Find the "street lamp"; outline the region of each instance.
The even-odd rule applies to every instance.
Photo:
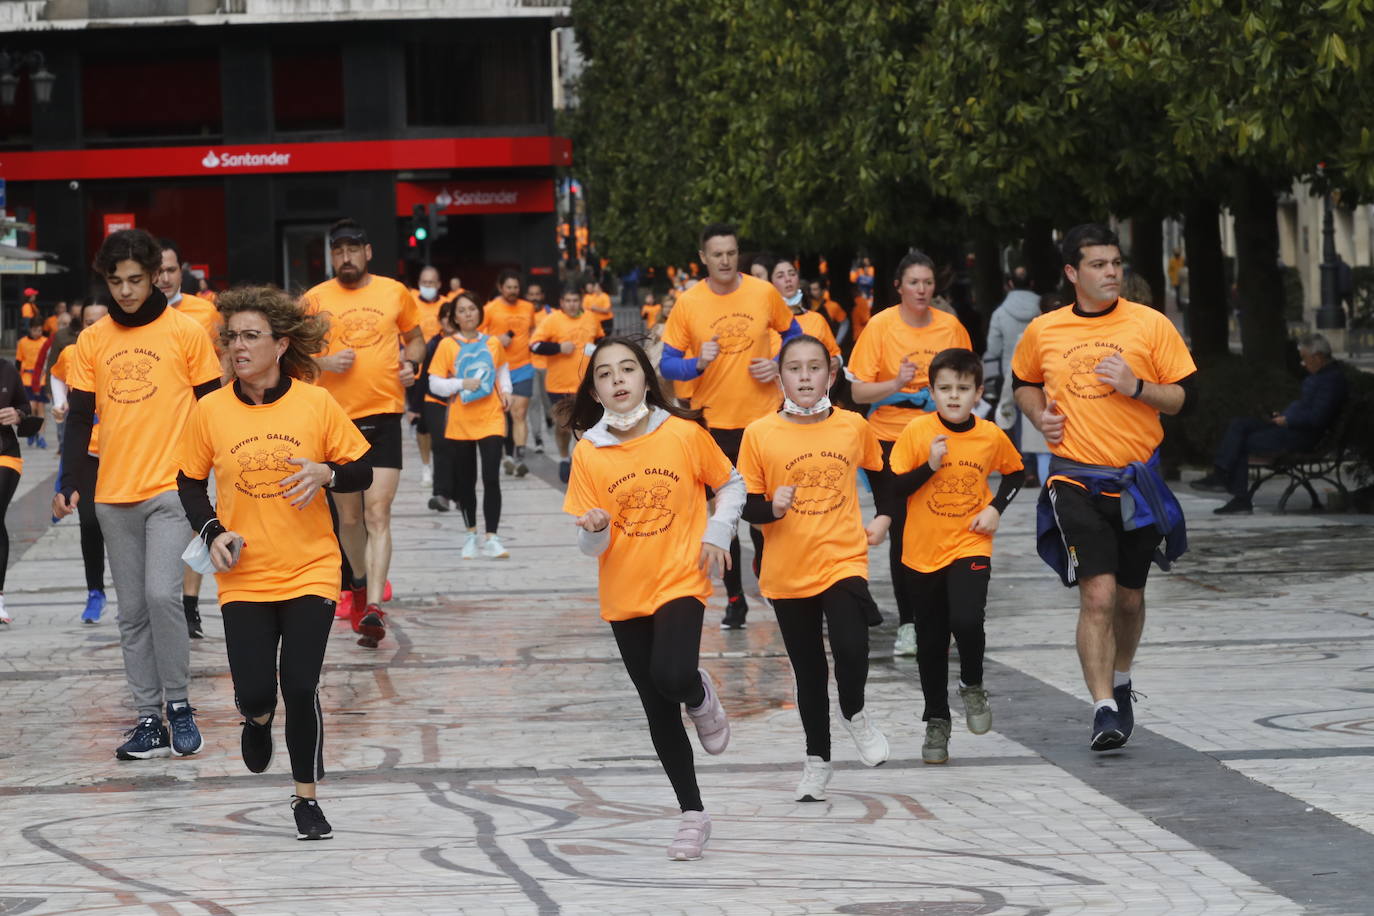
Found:
[[[1316,327],[1321,330],[1345,328],[1345,315],[1340,303],[1339,268],[1334,236],[1334,217],[1330,187],[1323,187],[1322,260],[1320,267],[1321,293],[1320,307],[1316,316]],[[1325,178],[1324,162],[1318,166],[1319,177]]]
[[[27,68],[29,72],[35,101],[39,105],[50,104],[56,76],[46,68],[43,53],[35,51],[12,52],[0,49],[0,106],[11,107],[16,103],[20,71]]]

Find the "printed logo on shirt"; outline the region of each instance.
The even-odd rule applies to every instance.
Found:
[[[357,349],[374,345],[382,339],[377,326],[384,316],[377,310],[365,308],[348,310],[338,322],[341,329],[341,341],[345,347]]]
[[[617,505],[617,514],[612,523],[623,535],[633,537],[653,537],[670,529],[677,515],[667,504],[681,478],[674,472],[659,468],[645,468],[641,471],[631,472],[618,480],[608,488]]]
[[[118,351],[106,360],[110,375],[107,391],[109,398],[115,402],[127,404],[139,403],[152,397],[159,388],[149,377],[158,361],[162,360],[160,356],[142,348]]]
[[[788,485],[795,487],[791,511],[809,515],[821,515],[840,509],[847,501],[843,488],[847,466],[843,463],[835,461],[824,462],[816,461],[791,468],[787,479]]]
[[[933,514],[949,517],[962,517],[968,515],[979,507],[980,499],[979,488],[980,474],[972,469],[945,474],[939,474],[931,481],[932,493],[927,500],[927,509]]]
[[[1121,350],[1114,345],[1102,342],[1080,344],[1063,353],[1062,357],[1068,368],[1069,373],[1065,387],[1073,396],[1084,399],[1100,399],[1109,397],[1116,391],[1110,384],[1100,381],[1097,376],[1096,367],[1103,360],[1113,355],[1121,355]]]
[[[301,447],[300,441],[284,434],[276,433],[268,433],[249,437],[231,448],[230,453],[239,462],[239,475],[234,481],[235,489],[246,495],[261,499],[279,498],[284,492],[280,485],[282,480],[300,470],[299,466],[289,462],[293,455],[293,447]]]
[[[711,323],[713,335],[717,340],[722,355],[748,352],[754,345],[754,339],[751,333],[754,317],[744,313],[731,313],[720,317]]]

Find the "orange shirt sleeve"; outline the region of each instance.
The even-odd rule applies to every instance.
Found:
[[[1039,320],[1032,320],[1023,333],[1014,351],[1012,363],[1012,372],[1021,380],[1035,384],[1043,384],[1044,380],[1043,367],[1038,355]]]
[[[93,356],[93,336],[83,333],[69,349],[74,351],[67,380],[70,389],[91,392],[95,391]]]
[[[697,479],[716,490],[723,485],[729,478],[734,469],[729,460],[706,430],[693,421],[693,431],[692,443],[695,454]]]
[[[771,328],[781,334],[786,332],[794,320],[794,316],[779,292],[769,284],[768,297],[770,308],[770,319],[769,324]]]
[[[997,451],[992,464],[993,468],[1003,475],[1024,469],[1024,463],[1022,457],[1005,432],[993,424],[996,433],[997,445]]]
[[[398,312],[396,321],[398,330],[401,334],[406,334],[412,329],[418,327],[420,323],[420,313],[414,298],[403,284],[397,284],[397,294]]]
[[[758,436],[752,423],[743,433],[739,454],[737,469],[745,481],[747,493],[767,493],[762,458],[758,450]]]
[[[1156,333],[1151,355],[1154,370],[1160,383],[1171,384],[1179,381],[1197,371],[1197,367],[1184,341],[1172,324],[1165,320],[1158,320],[1156,324]]]
[[[457,343],[450,337],[446,337],[440,342],[430,363],[429,373],[440,378],[449,378],[453,376],[454,364],[457,354]]]
[[[205,412],[199,400],[192,408],[182,435],[178,456],[178,469],[189,478],[196,480],[204,480],[208,478],[213,468],[213,447],[206,427]]]
[[[904,429],[894,446],[889,459],[892,472],[899,475],[907,473],[918,467],[920,464],[929,460],[929,441],[922,441],[917,431],[924,425],[913,422]]]
[[[343,410],[333,398],[326,398],[325,403],[325,420],[323,450],[324,460],[339,463],[349,463],[357,460],[368,452],[370,444]]]
[[[580,516],[593,508],[600,508],[590,477],[585,468],[585,452],[595,447],[584,440],[577,444],[573,452],[571,473],[562,511],[575,516]]]
[[[212,380],[220,380],[222,371],[220,361],[208,336],[204,333],[199,325],[194,325],[192,333],[185,334],[187,341],[185,350],[187,362],[187,376],[191,381],[192,386],[198,386]]]
[[[698,349],[692,330],[688,314],[690,303],[680,303],[671,311],[665,325],[662,339],[664,344],[685,353],[694,352]]]
[[[871,335],[864,334],[858,337],[850,358],[849,371],[860,382],[873,382],[884,381],[879,377],[882,361],[882,335],[877,333]]]
[[[873,471],[880,471],[883,466],[883,459],[880,441],[871,425],[860,418],[856,426],[863,445],[863,456],[860,464],[865,469]]]

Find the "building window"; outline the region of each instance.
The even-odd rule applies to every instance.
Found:
[[[514,34],[492,34],[481,39],[466,38],[445,42],[411,42],[406,44],[406,79],[407,121],[412,126],[491,126],[541,124],[549,119],[550,69],[547,35],[518,32]]]
[[[84,130],[87,141],[196,137],[218,137],[223,131],[219,53],[213,49],[158,49],[157,54],[85,55],[82,64],[82,87]]]
[[[342,130],[344,126],[344,102],[342,60],[338,46],[292,47],[274,49],[272,55],[272,69],[275,130],[281,132]]]

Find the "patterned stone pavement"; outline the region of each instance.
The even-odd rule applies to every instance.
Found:
[[[287,802],[292,787],[284,752],[261,777],[244,770],[213,584],[205,586],[207,639],[195,644],[193,696],[208,746],[197,758],[120,763],[111,754],[130,718],[112,612],[95,628],[78,622],[83,595],[75,524],[48,525],[53,456],[32,454],[9,524],[15,540],[6,598],[18,621],[0,635],[0,863],[0,913],[727,913],[736,914],[1355,913],[1373,910],[1363,877],[1374,856],[1374,708],[1367,674],[1374,666],[1369,517],[1265,514],[1221,523],[1206,512],[1216,503],[1185,494],[1195,548],[1170,574],[1153,577],[1145,647],[1136,667],[1139,730],[1127,750],[1094,756],[1086,748],[1089,713],[1073,649],[1074,599],[1032,555],[1032,499],[1022,496],[999,534],[990,602],[988,687],[994,692],[994,732],[975,738],[956,721],[949,766],[923,767],[915,661],[890,657],[895,619],[874,630],[868,707],[892,741],[893,760],[865,769],[839,728],[829,803],[791,802],[803,752],[788,664],[770,614],[755,600],[746,632],[718,632],[719,606],[709,610],[702,650],[735,723],[729,751],[697,762],[715,833],[702,862],[669,863],[662,853],[675,827],[675,808],[608,629],[596,616],[594,564],[577,554],[549,461],[524,480],[505,479],[507,561],[459,561],[459,521],[428,512],[413,466],[397,503],[392,637],[372,652],[337,625],[321,690],[328,728],[322,802],[337,832],[327,843],[296,843]],[[874,563],[875,596],[890,606],[884,547]]]

